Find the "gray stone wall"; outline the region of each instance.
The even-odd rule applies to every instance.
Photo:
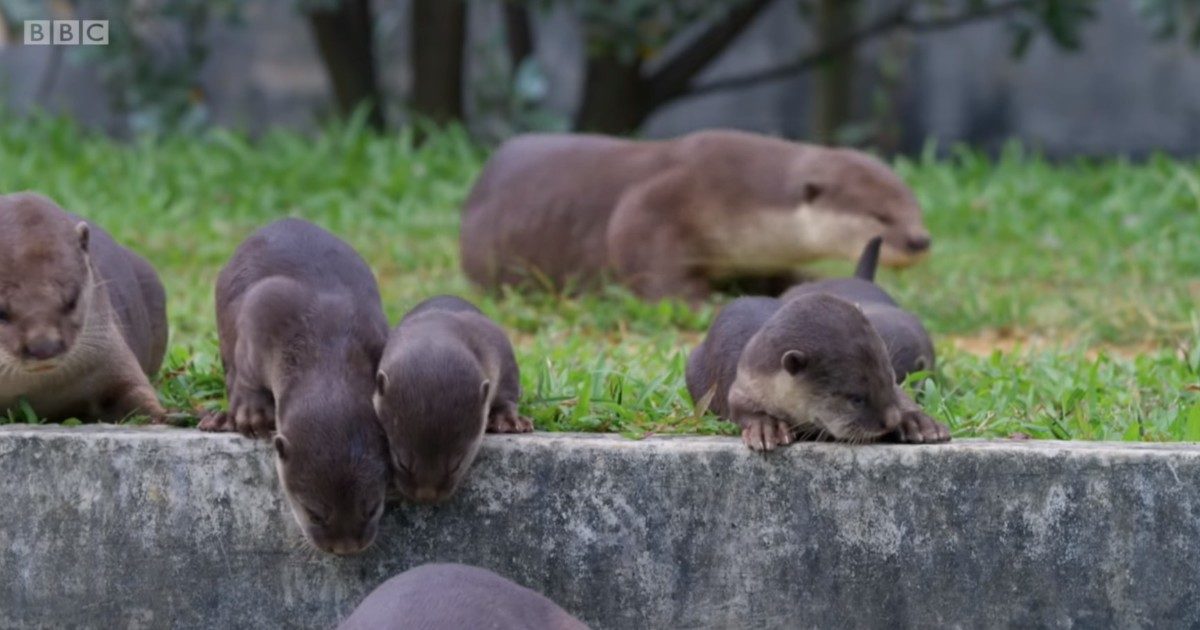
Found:
[[[544,593],[596,628],[982,628],[1049,627],[1187,628],[1200,626],[1200,447],[1181,445],[961,441],[939,446],[800,444],[763,457],[726,438],[660,438],[634,441],[610,435],[489,436],[460,494],[441,508],[389,503],[377,544],[360,557],[324,557],[305,546],[280,495],[268,445],[234,436],[173,429],[6,427],[0,437],[0,628],[329,628],[385,578],[423,562],[454,561],[483,566]]]

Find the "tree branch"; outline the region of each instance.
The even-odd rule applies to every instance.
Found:
[[[711,25],[688,46],[646,79],[651,107],[685,95],[694,77],[725,50],[773,0],[747,0],[732,10],[725,16]]]
[[[839,40],[824,48],[806,54],[794,60],[775,67],[751,72],[740,76],[717,79],[686,90],[674,97],[693,96],[753,86],[760,83],[783,79],[806,71],[819,64],[826,62],[875,38],[900,28],[919,33],[951,29],[975,21],[1003,15],[1032,6],[1031,0],[1012,0],[987,7],[977,11],[968,11],[957,15],[933,18],[925,20],[913,20],[909,14],[913,4],[908,3],[878,20],[874,23]]]

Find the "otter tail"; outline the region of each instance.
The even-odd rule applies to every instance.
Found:
[[[859,259],[853,276],[873,283],[875,277],[882,240],[882,236],[877,236],[870,240],[864,248]]]

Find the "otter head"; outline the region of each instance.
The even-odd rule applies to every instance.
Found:
[[[446,500],[454,493],[477,454],[486,426],[488,410],[493,396],[493,385],[485,376],[476,357],[459,343],[424,339],[385,356],[377,375],[376,410],[386,432],[392,460],[394,486],[407,499],[422,503],[438,503]]]
[[[730,402],[763,410],[775,417],[788,419],[801,433],[822,434],[842,441],[865,441],[877,439],[896,428],[901,420],[900,400],[896,391],[894,374],[886,347],[859,308],[851,303],[828,294],[804,295],[784,304],[749,342],[742,354],[735,383],[731,389]]]
[[[73,347],[85,324],[95,283],[88,255],[89,229],[87,224],[73,219],[48,199],[33,194],[0,195],[0,366],[6,364],[19,371],[38,372],[52,370]]]
[[[932,244],[930,233],[924,225],[920,206],[908,186],[883,162],[867,154],[855,150],[822,148],[806,152],[793,169],[792,197],[811,232],[807,239],[824,254],[854,260],[869,240],[882,235],[881,263],[893,267],[909,266],[918,262],[928,254]]]
[[[278,475],[293,515],[307,538],[321,551],[341,555],[355,554],[366,550],[375,539],[384,509],[387,481],[387,463],[386,446],[371,409],[345,409],[343,413],[356,413],[354,420],[331,424],[327,417],[320,417],[309,408],[286,412],[290,415],[279,426],[286,427],[273,438]]]

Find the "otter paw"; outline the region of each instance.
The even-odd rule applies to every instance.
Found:
[[[526,417],[519,415],[515,409],[511,409],[502,411],[494,412],[489,416],[486,431],[492,433],[527,433],[533,431],[533,424],[532,420]]]
[[[937,421],[922,411],[912,410],[903,413],[900,425],[896,430],[895,437],[897,441],[904,443],[935,443],[946,442],[950,440],[949,428],[944,424]]]
[[[234,430],[246,437],[257,438],[269,438],[272,431],[276,429],[274,402],[267,393],[254,391],[256,392],[243,392],[231,397],[229,416],[233,418]]]
[[[791,427],[784,421],[768,417],[747,419],[743,421],[742,438],[744,444],[753,450],[762,452],[774,450],[777,446],[788,445],[794,441],[794,433]]]
[[[230,416],[227,412],[209,412],[203,416],[197,426],[198,430],[208,432],[230,432],[234,430]]]

